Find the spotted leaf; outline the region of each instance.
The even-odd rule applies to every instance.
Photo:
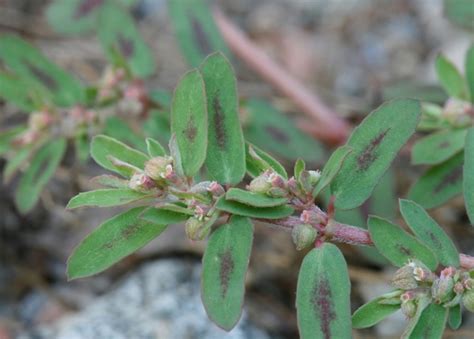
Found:
[[[203,258],[203,267],[201,288],[202,300],[209,318],[220,327],[226,330],[232,329],[236,324],[240,317],[244,299],[245,287],[245,276],[249,262],[253,239],[253,226],[248,218],[237,216],[232,216],[228,223],[218,227],[210,236]]]
[[[201,70],[204,78],[208,109],[208,142],[206,164],[209,175],[215,180],[222,184],[236,184],[240,182],[244,176],[246,171],[245,154],[245,145],[238,115],[238,101],[235,76],[231,65],[222,53],[215,53],[206,58],[201,66]]]
[[[438,260],[442,265],[458,267],[460,265],[458,252],[452,241],[439,225],[436,222],[421,206],[412,201],[402,199],[400,202],[400,210],[403,217],[410,228],[419,240],[425,245],[437,256]]]
[[[76,247],[68,261],[67,274],[69,280],[93,275],[101,272],[108,268],[125,257],[136,251],[161,234],[167,226],[154,224],[139,218],[140,214],[144,211],[145,207],[137,207],[117,215],[103,223],[91,233]]]
[[[375,246],[383,256],[387,259],[394,265],[400,267],[408,263],[410,259],[416,259],[424,263],[429,268],[432,270],[436,269],[438,263],[436,258],[432,251],[415,238],[402,230],[399,226],[393,224],[382,218],[370,216],[368,220],[368,229]]]
[[[325,243],[321,247],[311,250],[305,257],[301,266],[298,279],[296,301],[298,327],[301,339],[312,338],[351,338],[350,283],[346,262],[340,250],[334,244]]]
[[[411,188],[408,194],[408,199],[415,201],[425,208],[432,208],[441,205],[462,192],[463,170],[462,166],[464,158],[463,152],[460,152],[446,161],[432,167],[425,172]]]
[[[202,77],[198,70],[194,70],[184,74],[175,90],[171,108],[171,132],[175,134],[181,158],[181,163],[185,176],[192,177],[198,173],[206,158],[208,126],[206,96]]]
[[[353,150],[346,158],[340,170],[331,184],[332,191],[336,198],[335,204],[338,209],[349,209],[357,207],[367,200],[375,187],[394,159],[401,148],[414,132],[419,120],[421,112],[419,102],[412,100],[395,99],[386,103],[370,114],[364,120],[353,132],[347,144]]]

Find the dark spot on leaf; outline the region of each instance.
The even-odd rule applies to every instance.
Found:
[[[331,339],[331,330],[330,326],[331,322],[336,319],[336,315],[333,309],[331,291],[328,279],[323,276],[319,280],[314,288],[312,292],[312,301],[314,312],[319,315],[321,332],[323,333],[325,339]]]
[[[225,124],[224,126],[225,120],[225,116],[220,103],[219,98],[219,92],[216,92],[215,96],[213,100],[213,108],[215,112],[214,119],[214,125],[218,147],[222,149],[226,148],[226,137]]]
[[[412,253],[410,249],[406,247],[401,244],[397,244],[397,247],[399,251],[407,256],[412,256]]]
[[[44,85],[48,88],[54,90],[58,88],[57,84],[54,78],[52,77],[43,70],[39,68],[35,65],[28,61],[24,61],[25,64],[31,73]]]
[[[450,146],[450,142],[449,141],[445,141],[441,143],[441,145],[440,143],[438,147],[441,148],[446,148]]]
[[[376,159],[378,155],[375,152],[379,146],[390,129],[389,128],[381,132],[377,136],[373,138],[363,151],[361,153],[357,159],[358,170],[364,171],[367,170],[370,166]]]
[[[95,9],[101,5],[102,5],[103,1],[104,0],[82,0],[76,8],[75,13],[74,11],[73,19],[80,19],[80,18],[89,14]]]
[[[222,297],[226,297],[225,296],[229,287],[230,277],[234,269],[234,262],[231,251],[227,250],[221,254],[220,255],[220,282]]]
[[[460,166],[455,169],[444,177],[444,178],[434,189],[434,193],[438,193],[448,186],[456,184],[458,180],[460,180],[462,176],[462,166]]]
[[[268,125],[266,127],[265,125],[265,130],[270,134],[272,138],[281,143],[287,143],[289,142],[289,138],[288,137],[283,130],[280,129],[274,126]]]
[[[121,231],[121,235],[124,239],[128,239],[129,238],[136,233],[139,228],[139,224],[131,224],[133,225],[129,225],[122,230]]]
[[[435,246],[436,247],[440,249],[442,248],[442,246],[438,238],[431,232],[429,232],[429,236]]]
[[[133,55],[134,51],[134,44],[133,40],[127,38],[121,34],[119,34],[118,39],[119,50],[124,57],[128,59],[129,58]]]
[[[188,13],[191,19],[192,30],[194,35],[195,40],[197,43],[197,45],[201,54],[205,56],[213,52],[213,50],[211,46],[207,36],[200,22],[194,17],[192,13]]]
[[[197,128],[195,124],[194,117],[191,113],[190,117],[189,121],[188,121],[186,129],[185,128],[184,133],[187,139],[191,142],[193,142],[197,134]]]

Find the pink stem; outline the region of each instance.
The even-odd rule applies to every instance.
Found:
[[[291,99],[298,108],[303,112],[314,119],[314,130],[318,137],[329,143],[339,144],[344,143],[348,136],[350,131],[349,125],[332,110],[315,94],[311,92],[301,83],[280,66],[278,65],[254,43],[218,9],[214,7],[214,17],[217,25],[231,50],[248,65],[251,69],[255,71],[284,95]]]

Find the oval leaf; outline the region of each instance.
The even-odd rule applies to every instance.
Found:
[[[468,134],[466,138],[465,148],[465,152],[463,174],[463,187],[464,197],[466,209],[467,214],[472,225],[474,225],[474,128],[470,128]]]
[[[196,67],[203,61],[205,57],[213,52],[220,51],[229,56],[230,54],[226,44],[220,34],[220,32],[216,25],[208,3],[198,0],[174,0],[167,3],[170,17],[179,45],[183,54],[187,61],[191,66]]]
[[[61,161],[66,149],[66,141],[62,138],[47,143],[33,156],[27,169],[20,178],[15,196],[15,202],[20,212],[25,213],[32,209],[36,203],[42,190],[54,174]]]
[[[149,207],[140,216],[140,218],[145,220],[156,224],[167,225],[180,223],[186,221],[189,217],[189,215],[166,209],[157,208],[153,207]]]
[[[321,163],[325,158],[325,153],[322,144],[296,127],[294,122],[283,113],[264,101],[252,99],[244,104],[250,116],[248,118],[248,124],[245,125],[244,132],[246,139],[262,148],[281,159],[295,160],[301,158],[308,162],[315,163]]]
[[[157,141],[151,138],[146,138],[146,143],[148,155],[151,157],[155,157],[162,156],[166,155],[166,152],[162,145]]]
[[[75,249],[68,261],[67,274],[69,280],[94,275],[108,268],[123,258],[136,251],[161,234],[167,226],[154,224],[140,219],[139,215],[144,211],[145,207],[137,207],[115,216],[103,223],[83,240]]]
[[[0,38],[0,60],[12,71],[19,76],[35,83],[40,86],[53,95],[53,99],[56,104],[62,106],[71,106],[75,104],[82,103],[84,99],[84,92],[81,83],[47,58],[37,49],[25,41],[15,36],[4,36]]]
[[[92,31],[97,23],[98,19],[104,0],[71,0],[65,1],[59,0],[53,2],[48,8],[46,12],[46,16],[50,25],[52,26],[54,30],[63,34],[75,35]]]
[[[113,138],[103,135],[99,135],[94,137],[91,143],[91,155],[95,162],[104,168],[109,170],[126,176],[130,176],[134,174],[132,170],[125,168],[119,168],[111,162],[111,157],[119,160],[143,170],[145,162],[149,159],[146,155]]]
[[[450,308],[449,309],[448,321],[450,328],[455,330],[459,328],[461,326],[462,322],[462,314],[461,305],[459,304],[455,306]]]
[[[425,208],[432,208],[441,205],[447,201],[461,193],[462,189],[462,172],[463,158],[464,160],[463,152],[460,153],[440,164],[434,166],[426,171],[411,188],[408,194],[408,198],[418,203]]]
[[[203,267],[201,288],[202,300],[209,318],[220,327],[226,330],[232,329],[236,324],[240,317],[244,299],[245,287],[245,277],[249,262],[253,239],[253,226],[248,218],[233,216],[227,224],[220,226],[211,234],[203,258]]]
[[[126,204],[152,196],[152,195],[132,190],[128,188],[124,188],[120,189],[102,189],[80,193],[70,200],[66,208],[71,209],[87,206],[106,207],[117,206]]]
[[[447,130],[431,134],[417,141],[412,148],[411,157],[412,164],[416,165],[423,164],[427,164],[431,165],[438,164],[448,159],[463,149],[467,132],[467,129],[457,129],[453,130]]]
[[[289,200],[285,198],[276,198],[263,194],[256,193],[247,191],[237,188],[230,188],[227,192],[225,198],[226,200],[230,200],[239,202],[250,206],[259,207],[272,207],[286,204]]]
[[[362,306],[356,310],[352,317],[352,326],[358,329],[370,327],[376,324],[395,312],[400,309],[400,304],[383,304],[379,302],[384,298],[379,297],[370,301]]]
[[[445,328],[448,314],[448,309],[440,305],[432,303],[423,311],[416,325],[408,338],[413,339],[423,338],[436,339],[441,339]]]
[[[471,46],[466,54],[465,65],[466,80],[469,88],[471,102],[474,103],[474,44]]]
[[[440,263],[445,266],[450,266],[459,267],[460,264],[458,252],[452,241],[439,225],[429,215],[421,206],[410,200],[400,200],[400,210],[404,219],[417,238],[431,250],[437,257]]]
[[[407,264],[410,259],[417,259],[424,263],[430,270],[435,270],[438,264],[436,257],[431,251],[415,238],[405,232],[399,227],[382,218],[370,216],[368,220],[368,229],[375,246],[386,259],[396,266],[401,267],[406,264]]]
[[[206,58],[204,62],[201,66],[201,70],[204,78],[208,109],[208,141],[206,165],[209,175],[215,180],[222,184],[236,184],[240,182],[244,176],[246,171],[245,156],[245,145],[238,115],[238,101],[235,76],[231,65],[222,53],[215,53]]]
[[[311,250],[305,257],[301,266],[298,278],[296,302],[298,325],[301,338],[336,338],[340,339],[351,338],[350,291],[351,287],[345,260],[338,248],[334,244],[325,243],[321,247]]]
[[[203,80],[198,70],[194,70],[184,74],[175,90],[171,108],[171,130],[175,135],[181,158],[181,164],[185,175],[192,178],[200,169],[206,158],[208,126],[207,117],[207,106]]]
[[[394,159],[400,149],[414,132],[419,121],[421,109],[419,103],[414,100],[395,99],[386,103],[370,114],[364,120],[354,131],[347,143],[353,150],[347,157],[338,173],[331,184],[331,189],[336,197],[335,206],[340,209],[350,209],[361,205],[370,195],[375,187]]]
[[[467,93],[464,79],[454,64],[442,55],[441,54],[436,57],[435,66],[438,78],[441,84],[445,90],[450,96],[462,99],[466,99]]]
[[[112,63],[117,64],[117,54],[121,59],[126,61],[133,74],[139,77],[146,77],[154,73],[155,67],[155,63],[153,55],[140,34],[130,14],[118,4],[112,1],[106,3],[100,13],[100,24],[98,27],[98,33],[99,39],[105,50],[107,56]]]
[[[285,205],[272,207],[255,207],[244,204],[238,202],[227,200],[221,198],[216,205],[217,209],[233,214],[255,218],[272,219],[278,219],[287,217],[293,214],[294,210],[290,207]]]

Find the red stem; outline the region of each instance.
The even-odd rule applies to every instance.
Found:
[[[284,95],[291,99],[298,108],[314,120],[314,129],[317,136],[328,143],[337,144],[341,144],[345,142],[349,134],[350,130],[349,124],[341,118],[331,109],[315,94],[309,91],[305,86],[272,60],[269,56],[264,53],[259,46],[254,43],[235,25],[227,18],[223,12],[214,7],[214,18],[219,29],[224,39],[227,43],[232,51],[247,64],[250,68],[256,72]]]

